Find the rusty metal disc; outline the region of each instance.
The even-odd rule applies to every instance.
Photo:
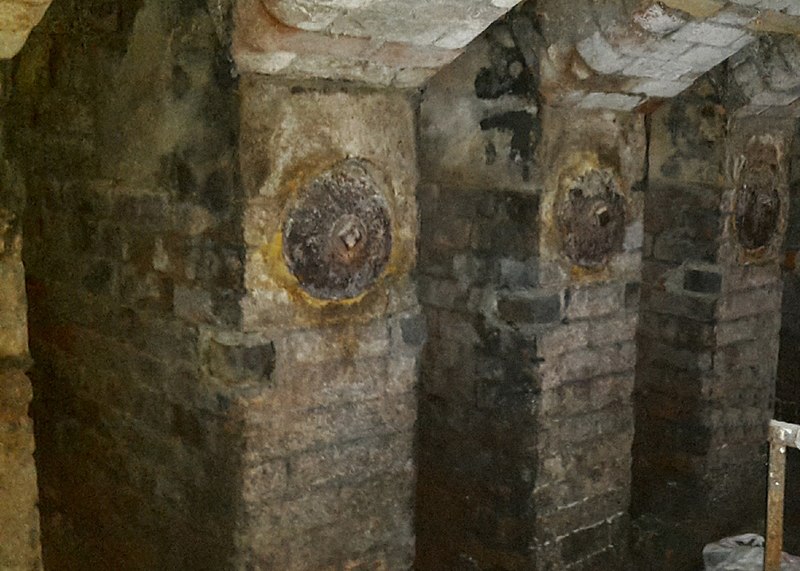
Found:
[[[338,300],[353,298],[368,290],[380,276],[388,263],[392,246],[391,218],[388,206],[379,186],[371,174],[369,164],[359,159],[350,159],[337,164],[318,176],[300,189],[294,202],[287,211],[283,226],[283,251],[285,262],[304,290],[317,299]]]
[[[768,247],[778,233],[780,223],[781,199],[779,189],[782,179],[777,150],[771,145],[753,145],[748,151],[737,185],[735,200],[735,219],[736,237],[742,247],[747,250],[758,250]]]
[[[593,169],[575,180],[563,198],[558,210],[558,221],[561,232],[564,253],[576,265],[588,268],[595,268],[606,264],[611,255],[622,250],[624,239],[626,219],[625,199],[619,192],[616,180],[611,172],[601,169]]]

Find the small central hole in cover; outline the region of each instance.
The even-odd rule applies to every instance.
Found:
[[[363,237],[359,228],[351,222],[348,223],[339,235],[341,241],[348,250],[351,250],[356,247]]]

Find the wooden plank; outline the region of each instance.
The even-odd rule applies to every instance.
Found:
[[[793,448],[800,448],[800,425],[792,424],[775,420],[771,420],[769,431],[769,438],[770,442]]]
[[[770,424],[769,431],[770,452],[768,486],[767,524],[766,541],[764,557],[764,571],[780,571],[783,545],[783,533],[785,482],[786,454],[789,447],[800,448],[800,425],[773,420]]]
[[[780,571],[783,542],[783,521],[786,451],[787,447],[779,443],[770,442],[770,457],[768,489],[767,524],[767,529],[764,559],[764,571]]]

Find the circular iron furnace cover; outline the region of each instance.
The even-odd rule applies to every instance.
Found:
[[[287,265],[305,291],[316,298],[328,300],[341,300],[356,297],[370,288],[382,273],[388,263],[392,246],[391,218],[387,204],[365,161],[352,159],[339,163],[315,178],[299,190],[294,204],[290,206],[283,225],[283,254]]]
[[[565,253],[574,264],[587,268],[595,268],[606,264],[611,255],[622,250],[625,232],[625,200],[619,192],[617,183],[613,173],[605,169],[592,169],[574,181],[564,197],[558,211],[558,221]]]
[[[782,177],[777,150],[774,146],[761,144],[749,149],[737,185],[735,200],[735,225],[737,239],[742,247],[748,250],[757,250],[768,247],[779,230],[781,203],[779,187],[782,181]]]

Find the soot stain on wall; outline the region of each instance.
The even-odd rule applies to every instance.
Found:
[[[488,117],[480,122],[481,131],[498,130],[508,132],[512,134],[508,157],[513,163],[523,163],[523,180],[530,181],[530,164],[533,158],[534,138],[537,120],[529,111],[510,111]],[[487,153],[487,160],[492,154]]]

